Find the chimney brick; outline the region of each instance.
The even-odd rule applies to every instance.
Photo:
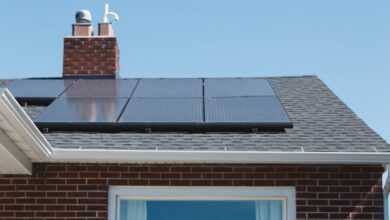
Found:
[[[72,37],[68,37],[64,39],[63,75],[63,77],[94,77],[117,78],[119,70],[119,49],[117,39],[116,37],[93,36],[87,37],[74,36]]]
[[[100,23],[98,28],[98,32],[99,36],[114,36],[115,34],[114,35],[114,30],[111,23]]]
[[[72,31],[73,36],[92,36],[93,34],[93,29],[91,24],[80,24],[76,23],[78,24],[73,24]]]

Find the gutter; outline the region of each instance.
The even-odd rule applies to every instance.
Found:
[[[388,164],[387,164],[383,167],[385,167],[385,171],[382,176],[382,188],[384,193],[386,194],[390,192],[390,175],[389,173],[390,169],[390,165]]]
[[[180,151],[146,150],[106,150],[84,149],[54,149],[50,162],[79,162],[102,163],[116,162],[123,163],[259,163],[264,164],[268,163],[285,164],[359,164],[385,164],[390,163],[390,153],[360,152],[270,152],[248,151]]]

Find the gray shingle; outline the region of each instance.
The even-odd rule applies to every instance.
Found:
[[[315,76],[303,76],[299,77],[276,77],[268,78],[275,91],[279,96],[294,125],[294,129],[287,129],[285,133],[195,133],[107,133],[57,132],[44,134],[55,148],[112,149],[183,150],[202,150],[255,151],[294,151],[321,152],[390,152],[389,147],[386,142],[353,113],[341,100],[335,96],[325,84]]]

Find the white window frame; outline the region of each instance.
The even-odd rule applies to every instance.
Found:
[[[135,186],[110,186],[109,190],[108,213],[108,220],[119,220],[120,207],[119,202],[121,200],[170,200],[174,201],[181,200],[214,200],[212,201],[225,200],[231,201],[238,200],[249,200],[253,201],[258,200],[283,200],[283,212],[284,220],[296,220],[296,196],[295,187],[175,187],[177,186],[171,187]]]

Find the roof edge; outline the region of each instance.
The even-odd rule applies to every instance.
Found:
[[[390,163],[390,152],[301,152],[287,152],[241,151],[170,151],[148,150],[103,150],[59,149],[54,149],[50,162],[76,162],[99,163],[176,163],[261,163],[286,164],[290,163],[297,164],[386,164]]]
[[[14,144],[16,148],[26,155],[30,163],[35,162],[79,162],[102,163],[209,163],[230,163],[297,164],[390,164],[390,152],[303,152],[299,151],[293,152],[257,151],[174,151],[152,150],[109,150],[87,149],[65,149],[53,148],[34,123],[7,89],[0,89],[0,128],[5,134]],[[6,144],[6,142],[0,139],[0,144]]]
[[[13,139],[17,146],[26,154],[29,152],[30,159],[37,160],[43,160],[49,158],[52,152],[52,148],[50,144],[39,130],[31,119],[19,104],[8,89],[0,89],[0,116],[3,123],[0,123],[0,129],[4,130],[11,139]]]

